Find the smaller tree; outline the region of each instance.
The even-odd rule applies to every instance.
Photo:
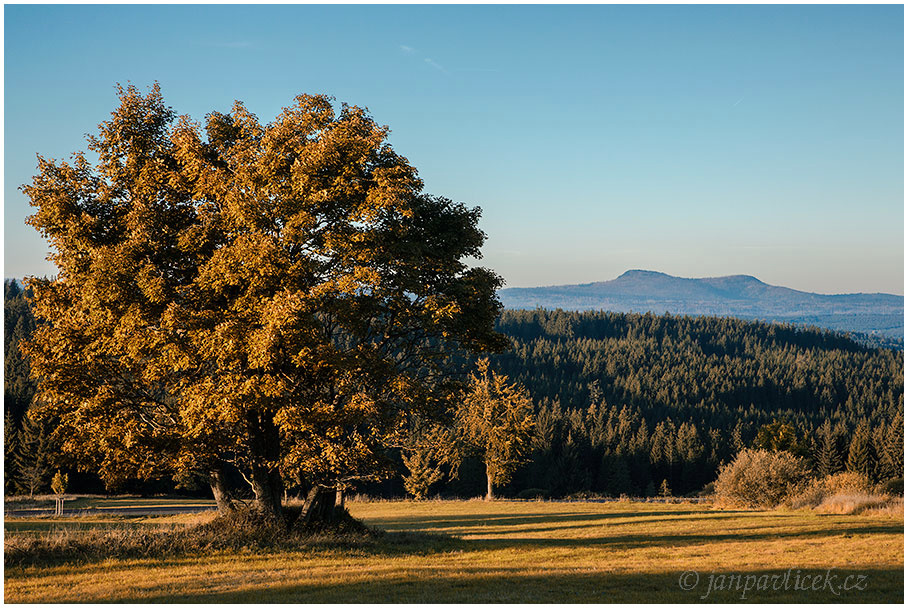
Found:
[[[54,476],[51,483],[51,488],[54,494],[60,496],[65,495],[68,485],[69,478],[68,474],[64,474],[58,470]]]
[[[403,455],[403,461],[408,470],[409,474],[404,477],[405,490],[417,500],[422,500],[428,497],[430,487],[444,478],[444,472],[438,463],[434,461],[430,449],[425,446],[419,446],[407,450]]]
[[[11,413],[7,412],[4,418],[4,491],[6,495],[14,494],[15,490],[16,479],[19,477],[18,472],[16,455],[19,453],[19,433]]]
[[[45,489],[50,481],[52,468],[52,459],[54,451],[51,438],[51,422],[35,420],[30,409],[23,419],[23,426],[19,436],[17,451],[14,457],[14,464],[18,473],[17,490],[26,493],[31,497],[36,493]]]
[[[407,443],[402,452],[402,460],[409,473],[404,476],[404,485],[407,492],[419,500],[427,498],[431,486],[444,478],[446,465],[456,462],[451,431],[441,425],[416,421],[411,429]]]
[[[776,420],[772,423],[760,427],[752,446],[754,449],[772,451],[787,451],[797,456],[804,456],[807,452],[805,446],[799,441],[795,427],[790,422]]]
[[[648,481],[648,482],[644,492],[645,497],[653,497],[657,495],[657,490],[655,485],[652,479]]]
[[[458,441],[466,449],[479,455],[486,465],[487,487],[486,501],[494,499],[493,486],[507,483],[529,451],[534,424],[532,403],[527,390],[517,384],[509,384],[506,376],[497,374],[489,369],[489,360],[485,358],[478,361],[476,373],[470,376],[468,391],[456,412],[455,427]]]
[[[904,441],[903,432],[904,428],[902,411],[893,418],[888,426],[881,425],[876,431],[875,438],[877,446],[876,452],[879,457],[879,472],[882,480],[893,479],[903,478]]]
[[[873,450],[871,432],[867,421],[862,420],[856,429],[853,435],[849,446],[846,467],[848,471],[862,474],[873,480],[875,479],[875,457]]]
[[[829,419],[826,419],[821,427],[817,430],[816,435],[813,453],[816,473],[823,477],[831,475],[842,469],[842,457],[840,449],[840,444],[841,440],[836,428],[831,423]]]
[[[55,496],[55,515],[59,516],[63,516],[63,506],[64,498],[67,488],[69,479],[68,474],[64,474],[58,470],[54,476],[50,486]]]

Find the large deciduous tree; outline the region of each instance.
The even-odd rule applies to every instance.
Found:
[[[208,472],[221,508],[231,505],[223,477],[224,464],[234,464],[249,481],[262,515],[278,519],[284,483],[291,480],[318,489],[343,489],[355,480],[380,478],[389,470],[388,445],[401,442],[409,415],[447,409],[453,387],[443,361],[452,347],[480,350],[500,347],[503,340],[492,328],[501,307],[494,294],[501,280],[488,269],[467,267],[465,257],[478,257],[485,236],[477,227],[480,210],[424,193],[415,169],[386,142],[388,131],[357,106],[334,107],[329,97],[302,95],[273,122],[264,126],[238,101],[229,113],[210,112],[203,126],[174,114],[155,85],[145,96],[131,86],[118,89],[120,105],[88,141],[98,163],[79,153],[68,162],[39,158],[39,174],[23,190],[38,211],[27,220],[49,240],[59,275],[53,280],[30,279],[36,314],[43,321],[28,346],[43,414],[60,418],[57,434],[66,453],[110,482],[184,471]]]

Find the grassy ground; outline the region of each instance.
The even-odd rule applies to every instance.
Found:
[[[424,602],[835,602],[901,602],[903,598],[903,517],[826,515],[809,512],[760,512],[712,510],[707,506],[626,503],[466,502],[426,502],[355,502],[348,505],[352,514],[373,526],[391,532],[374,543],[343,548],[318,547],[291,551],[246,551],[150,560],[118,560],[39,567],[8,567],[5,572],[5,602]],[[170,517],[146,519],[145,524],[176,522]],[[104,527],[115,520],[92,521]]]
[[[63,506],[67,511],[86,509],[106,510],[128,508],[185,507],[214,507],[214,500],[173,497],[157,497],[119,496],[113,497],[86,495],[67,495]],[[39,495],[32,498],[19,496],[4,498],[4,504],[5,510],[53,510],[56,498],[52,495]]]
[[[82,531],[90,529],[142,528],[147,527],[158,529],[170,529],[201,521],[197,514],[179,514],[164,516],[130,516],[93,513],[89,515],[60,518],[46,516],[5,518],[4,523],[4,531],[7,536],[20,534],[65,531]]]

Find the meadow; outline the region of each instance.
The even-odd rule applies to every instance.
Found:
[[[245,548],[201,554],[137,559],[73,559],[61,563],[20,566],[6,564],[5,602],[703,602],[903,602],[903,516],[882,514],[842,515],[800,511],[721,510],[695,504],[481,501],[356,501],[347,504],[351,515],[386,533],[365,542],[334,544],[318,543],[294,549]],[[18,535],[64,534],[58,529],[103,527],[168,528],[188,526],[214,517],[212,513],[145,517],[98,515],[62,519],[6,518],[7,540]]]

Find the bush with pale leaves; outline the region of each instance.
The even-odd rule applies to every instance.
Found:
[[[714,486],[715,492],[715,499],[718,504],[738,507],[771,508],[780,504],[783,500],[804,487],[809,477],[809,468],[804,460],[785,451],[754,450],[746,449],[738,454],[734,461],[722,467]]]

